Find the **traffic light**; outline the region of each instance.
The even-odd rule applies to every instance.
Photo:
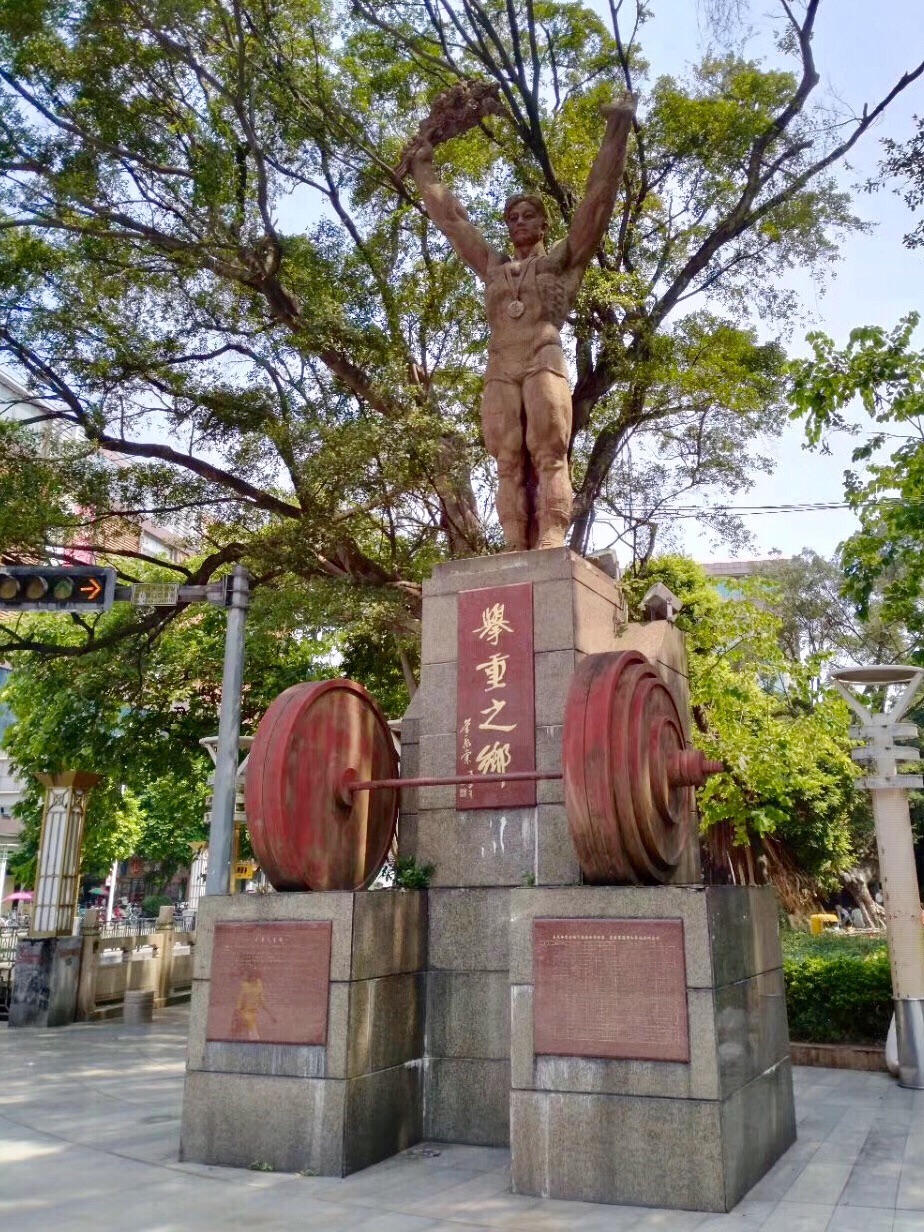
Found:
[[[116,569],[90,566],[61,567],[29,566],[0,566],[0,610],[81,612],[105,611],[112,605],[115,594]]]

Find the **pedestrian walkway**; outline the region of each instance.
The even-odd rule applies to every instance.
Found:
[[[471,1232],[481,1229],[509,1232],[850,1232],[924,1232],[924,1094],[902,1090],[886,1075],[811,1069],[796,1070],[799,1141],[730,1216],[541,1200],[509,1194],[505,1150],[428,1144],[344,1180],[208,1167],[177,1162],[187,1011],[177,1008],[162,1013],[152,1027],[126,1028],[120,1023],[84,1025],[54,1031],[0,1030],[0,1227],[15,1232],[87,1232],[115,1228],[149,1232]]]

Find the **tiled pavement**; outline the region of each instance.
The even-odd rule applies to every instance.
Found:
[[[16,1232],[87,1232],[116,1228],[144,1232],[340,1232],[462,1232],[488,1228],[517,1232],[848,1232],[924,1232],[924,1094],[902,1090],[889,1076],[816,1069],[796,1070],[799,1141],[729,1216],[540,1200],[508,1194],[507,1152],[484,1148],[438,1145],[413,1151],[343,1180],[232,1170],[176,1162],[187,1012],[181,1008],[161,1014],[153,1027],[125,1029],[119,1022],[51,1031],[9,1031],[0,1025],[0,1228]]]

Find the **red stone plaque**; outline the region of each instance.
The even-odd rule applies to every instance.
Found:
[[[531,583],[461,592],[458,596],[457,774],[471,776],[472,784],[457,787],[457,809],[500,808],[536,805],[536,782],[478,783],[479,776],[535,769],[535,708],[532,587]]]
[[[534,1050],[536,1054],[622,1059],[690,1062],[683,927],[681,920],[546,919],[534,921]]]
[[[316,1045],[326,1045],[332,924],[328,922],[249,923],[220,923],[215,926],[206,1035],[207,1040]]]

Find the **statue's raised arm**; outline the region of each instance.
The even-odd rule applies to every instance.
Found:
[[[464,207],[451,191],[440,181],[433,168],[433,147],[425,140],[418,144],[409,158],[410,170],[430,219],[449,240],[457,254],[483,281],[486,277],[488,264],[492,250],[476,227],[471,222]]]
[[[607,120],[605,135],[588,177],[584,195],[574,214],[567,238],[566,265],[571,269],[583,271],[590,262],[609,226],[625,168],[629,136],[635,115],[636,97],[627,93],[617,101],[602,108]]]

